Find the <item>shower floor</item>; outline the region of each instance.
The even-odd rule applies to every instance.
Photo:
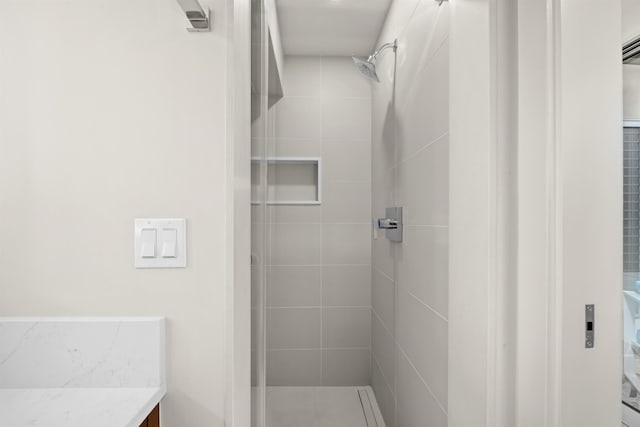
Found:
[[[385,427],[373,392],[370,387],[267,387],[266,394],[266,408],[267,427]]]

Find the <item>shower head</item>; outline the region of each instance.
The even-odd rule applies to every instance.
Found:
[[[360,72],[367,77],[377,82],[381,82],[380,81],[376,72],[376,67],[375,62],[368,59],[357,57],[352,57],[353,61]]]
[[[360,72],[367,77],[377,82],[380,82],[379,78],[376,71],[376,61],[378,56],[385,50],[391,47],[395,53],[397,50],[397,39],[391,43],[387,43],[383,45],[367,58],[359,57],[352,57],[353,61]]]

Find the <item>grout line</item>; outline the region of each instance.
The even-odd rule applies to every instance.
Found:
[[[266,350],[270,352],[294,351],[318,351],[343,350],[360,350],[362,351],[371,349],[368,347],[319,347],[299,348],[293,347],[291,348],[270,348]]]
[[[443,411],[446,416],[447,412],[443,406],[422,376],[419,373],[402,347],[399,343],[394,335],[390,333],[389,329],[377,312],[373,308],[372,311],[377,318],[381,325],[387,333],[391,335],[393,344],[394,358],[394,382],[397,381],[396,364],[397,366],[396,353],[396,349],[400,350],[411,366],[417,374],[435,400],[438,405]],[[390,387],[386,378],[374,354],[373,355],[374,361],[375,361],[381,374],[387,383],[387,386]],[[395,387],[390,390],[395,390]],[[394,395],[395,400],[395,392]]]
[[[449,225],[445,225],[425,224],[409,224],[411,223],[402,225],[406,228],[430,228],[441,229],[445,229],[449,228]]]
[[[372,184],[371,180],[333,180],[329,178],[325,178],[325,183],[328,184]]]
[[[402,290],[414,299],[420,304],[422,305],[432,312],[438,317],[442,319],[445,323],[448,323],[448,319],[445,316],[415,295],[411,292],[404,286],[402,286],[398,284],[398,288],[402,288]]]
[[[304,95],[288,95],[282,98],[293,99],[316,99],[321,101],[326,100],[365,100],[370,101],[372,97],[360,96],[330,96],[322,95],[318,96]]]
[[[394,282],[393,278],[389,277],[385,272],[375,266],[373,266],[373,272],[377,272],[383,276],[387,279],[392,282]],[[373,281],[373,276],[372,278],[372,283]]]
[[[268,267],[369,267],[371,264],[264,264]]]
[[[278,137],[264,138],[267,140],[273,142],[298,142],[301,144],[320,144],[324,141],[330,143],[340,143],[349,145],[352,144],[368,144],[370,139],[350,138],[316,138],[299,137],[283,136],[276,136]],[[254,139],[259,140],[259,137]]]
[[[373,356],[373,360],[375,365],[380,373],[381,376],[385,386],[387,387],[390,392],[393,397],[394,395],[394,401],[395,399],[395,395],[396,393],[394,388],[392,388],[382,369],[378,360],[375,356]]]
[[[331,306],[320,305],[316,306],[267,306],[266,309],[370,309],[370,306]]]
[[[405,164],[409,161],[417,157],[425,151],[436,144],[440,142],[449,135],[448,129],[446,132],[436,138],[409,155],[397,160],[396,163],[396,167]]]
[[[446,416],[448,416],[448,412],[444,407],[431,388],[414,365],[408,355],[402,347],[398,344],[398,349],[402,354],[409,364],[414,371],[415,374],[421,381],[435,400],[437,404]]]
[[[272,222],[268,224],[271,225],[326,225],[364,225],[368,226],[370,225],[368,221],[366,222],[330,222],[326,221],[324,222]]]
[[[320,385],[324,385],[324,362],[323,354],[325,333],[323,325],[324,321],[324,311],[323,307],[320,311]],[[325,151],[324,144],[324,104],[321,98],[319,102],[320,104],[320,151],[322,158]],[[320,226],[320,260],[322,265],[324,266],[324,247],[325,243],[324,234],[325,229],[323,221]],[[324,267],[320,271],[320,304],[324,307]],[[325,84],[324,73],[324,57],[321,56],[319,61],[320,69],[320,84],[321,94]],[[324,209],[321,214],[324,222]],[[319,180],[318,187],[322,184]]]
[[[378,313],[374,310],[372,310],[373,313],[383,328],[392,339],[392,340],[395,344],[395,339],[394,335],[390,330],[389,328],[382,319]]]

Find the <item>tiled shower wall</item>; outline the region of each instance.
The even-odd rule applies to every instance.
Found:
[[[286,57],[284,71],[284,97],[275,106],[275,138],[270,156],[316,156],[322,158],[322,205],[289,205],[269,207],[270,235],[267,286],[267,385],[313,386],[318,385],[364,385],[370,383],[371,301],[371,211],[371,86],[358,72],[350,58],[328,57]]]
[[[382,237],[373,241],[372,344],[372,384],[387,426],[418,426],[443,427],[447,425],[448,288],[449,98],[448,64],[449,60],[448,27],[448,3],[439,4],[431,0],[408,0],[393,2],[378,44],[399,39],[394,85],[394,55],[386,53],[379,62],[382,83],[373,88],[373,217],[382,215],[386,206],[403,206],[405,225],[403,243],[392,243]]]

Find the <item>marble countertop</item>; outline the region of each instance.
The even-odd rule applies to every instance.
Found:
[[[28,389],[0,389],[0,427],[87,427],[139,427],[142,422],[159,402],[166,392],[162,387],[154,388],[68,388]]]
[[[103,318],[0,318],[0,427],[138,427],[160,401],[166,392],[165,369],[165,319],[161,317]]]

